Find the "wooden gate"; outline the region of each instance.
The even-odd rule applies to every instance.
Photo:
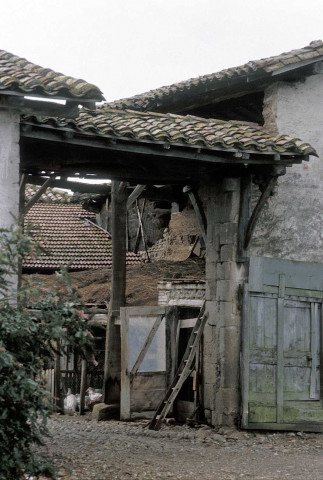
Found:
[[[128,307],[120,309],[121,319],[121,397],[120,414],[122,420],[128,420],[140,417],[151,418],[156,410],[174,376],[176,364],[176,341],[177,323],[175,307]]]
[[[323,345],[323,265],[318,264],[268,258],[251,257],[250,262],[249,284],[245,285],[243,323],[242,368],[242,427],[249,429],[292,430],[323,431],[323,361],[322,357]]]

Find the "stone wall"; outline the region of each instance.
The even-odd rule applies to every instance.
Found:
[[[149,256],[151,261],[166,260],[180,261],[187,259],[189,255],[196,238],[199,234],[199,230],[194,211],[189,202],[186,207],[180,212],[172,212],[168,226],[164,230],[162,238],[156,242],[153,246],[149,248]]]
[[[270,199],[261,216],[251,246],[251,253],[267,256],[323,263],[323,163],[322,159],[323,149],[323,74],[318,74],[306,78],[305,80],[292,83],[280,82],[266,90],[264,105],[265,127],[300,138],[310,143],[316,150],[320,158],[310,157],[310,161],[287,169],[286,176],[280,177],[278,187],[274,196]]]

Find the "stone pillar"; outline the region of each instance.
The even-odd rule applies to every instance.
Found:
[[[224,425],[230,426],[234,425],[240,413],[239,372],[240,340],[240,328],[241,314],[238,299],[239,286],[243,281],[245,274],[245,267],[241,264],[236,263],[238,222],[239,218],[240,194],[240,179],[232,178],[226,178],[221,182],[209,186],[207,213],[206,276],[206,293],[207,309],[209,316],[204,334],[203,357],[204,370],[203,374],[204,382],[204,399],[205,413],[207,420],[215,426]]]

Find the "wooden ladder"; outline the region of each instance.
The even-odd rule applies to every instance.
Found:
[[[163,421],[165,418],[184,383],[191,373],[193,367],[193,363],[201,338],[207,318],[207,314],[205,312],[205,301],[204,301],[189,339],[188,344],[181,362],[175,375],[173,380],[162,401],[159,405],[148,427],[151,430],[159,430]]]

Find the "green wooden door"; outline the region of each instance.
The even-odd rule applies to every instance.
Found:
[[[242,379],[242,427],[251,429],[304,430],[323,431],[323,395],[322,352],[323,338],[322,334],[323,314],[323,265],[310,263],[259,257],[251,257],[250,262],[249,284],[245,285],[243,324]]]

